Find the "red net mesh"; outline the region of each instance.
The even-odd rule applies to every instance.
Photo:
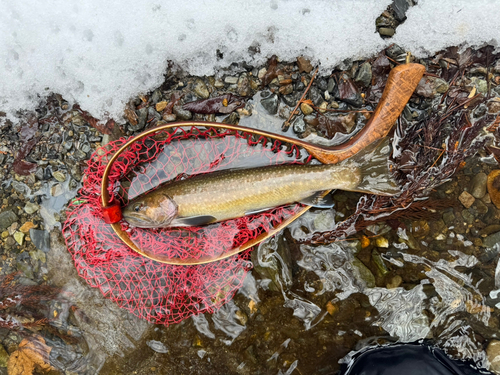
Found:
[[[72,255],[79,274],[93,287],[99,288],[104,295],[132,313],[153,323],[164,324],[176,323],[194,314],[212,312],[232,298],[252,265],[249,259],[249,250],[219,261],[201,265],[187,266],[168,265],[141,256],[124,244],[109,225],[104,222],[101,211],[100,194],[102,175],[109,159],[127,140],[117,140],[96,151],[89,162],[84,181],[84,185],[76,199],[69,205],[67,218],[63,230],[67,246]],[[130,199],[155,188],[167,181],[192,175],[230,168],[239,168],[288,163],[301,163],[309,161],[310,156],[295,146],[284,144],[276,140],[213,128],[185,128],[180,127],[159,131],[135,142],[114,162],[110,172],[108,189],[111,196],[125,206]],[[216,257],[255,238],[260,234],[267,231],[300,210],[300,205],[279,207],[266,212],[200,227],[151,229],[130,228],[125,221],[120,224],[137,246],[153,254],[177,258]]]

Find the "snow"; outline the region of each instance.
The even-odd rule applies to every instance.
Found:
[[[67,101],[76,102],[97,118],[112,117],[121,122],[124,105],[130,98],[161,85],[169,60],[194,75],[210,75],[234,62],[246,61],[251,64],[263,64],[271,54],[277,54],[281,60],[292,60],[302,54],[311,58],[326,72],[347,59],[359,59],[371,56],[395,41],[419,56],[434,52],[446,46],[463,44],[480,45],[485,42],[497,45],[499,27],[495,18],[500,12],[500,1],[441,0],[421,0],[408,11],[408,20],[398,28],[394,38],[384,41],[375,31],[375,20],[391,1],[387,0],[300,1],[296,0],[225,0],[200,2],[147,0],[138,1],[58,0],[24,2],[0,1],[0,110],[12,115],[19,109],[35,109],[40,98],[52,92],[60,93]],[[222,59],[217,58],[217,49],[224,55]]]

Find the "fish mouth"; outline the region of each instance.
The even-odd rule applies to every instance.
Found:
[[[156,228],[160,226],[160,224],[151,222],[151,220],[146,220],[138,216],[134,215],[130,213],[125,213],[125,211],[122,215],[124,220],[130,225],[135,227],[142,228]]]

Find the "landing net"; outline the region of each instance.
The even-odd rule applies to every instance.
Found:
[[[108,161],[127,140],[121,139],[100,148],[92,155],[85,173],[84,184],[77,198],[69,205],[67,219],[63,228],[66,243],[80,275],[93,287],[99,288],[104,295],[135,315],[157,324],[173,324],[196,314],[215,311],[234,296],[252,265],[249,259],[249,250],[216,262],[191,266],[168,265],[143,257],[124,244],[109,225],[103,220],[100,198],[101,180]],[[132,199],[169,181],[230,168],[244,168],[291,163],[306,163],[312,158],[298,147],[261,136],[215,128],[178,127],[159,131],[135,142],[113,163],[109,177],[108,189],[110,196],[124,206]],[[175,258],[217,257],[269,230],[299,211],[302,206],[295,204],[240,218],[200,227],[151,229],[132,228],[122,219],[121,226],[137,246],[153,254]]]

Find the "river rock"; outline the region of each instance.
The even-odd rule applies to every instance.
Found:
[[[474,177],[471,182],[471,195],[475,198],[479,199],[483,198],[486,193],[487,187],[487,176],[485,173],[481,172],[482,173],[479,173],[475,176]]]
[[[298,57],[297,58],[297,62],[299,69],[300,72],[310,73],[312,71],[313,67],[308,59],[302,56]]]
[[[399,22],[403,22],[406,18],[406,13],[411,4],[411,0],[394,0],[392,4],[392,9],[393,7],[395,17]]]
[[[277,113],[278,107],[278,95],[274,94],[268,97],[261,100],[261,104],[266,110],[269,114],[274,115]]]
[[[302,116],[298,116],[293,122],[293,129],[295,133],[299,134],[303,133],[306,129],[306,125]]]
[[[16,241],[19,245],[23,245],[24,241],[25,234],[21,232],[17,231],[16,231],[13,236]]]
[[[52,174],[55,179],[60,182],[64,182],[66,179],[66,174],[60,171],[56,171],[52,173]]]
[[[17,216],[13,211],[9,210],[4,212],[0,213],[0,230],[5,230],[15,222],[19,219],[18,218]]]
[[[301,103],[300,108],[303,114],[307,116],[313,112],[313,108],[309,105],[306,103]]]
[[[486,350],[487,356],[490,363],[490,370],[498,374],[500,374],[500,341],[496,340],[491,340]]]
[[[500,231],[500,224],[491,224],[493,225],[489,225],[484,228],[480,230],[478,234],[482,237],[485,237],[493,233],[498,232]]]
[[[462,203],[465,208],[467,208],[471,207],[475,200],[475,199],[471,194],[466,191],[464,191],[460,194],[459,199],[461,203]]]
[[[310,89],[309,93],[309,97],[315,106],[319,107],[324,100],[320,90],[316,87],[312,86]]]
[[[198,78],[195,82],[193,90],[196,95],[197,96],[202,99],[206,99],[209,98],[210,94],[205,83],[202,79]]]
[[[376,285],[375,278],[371,271],[359,260],[355,257],[352,262],[352,266],[358,271],[358,275],[357,275],[361,280],[365,282],[367,287],[370,288],[374,288]]]
[[[393,289],[399,287],[402,283],[402,277],[398,275],[397,275],[393,277],[390,282],[386,284],[387,289]]]
[[[173,108],[173,111],[176,116],[178,120],[185,120],[183,121],[190,120],[192,117],[192,113],[189,111],[182,108],[183,107],[179,105],[175,105]]]
[[[395,31],[395,29],[387,27],[380,27],[378,31],[381,36],[391,37],[394,35]]]
[[[29,231],[31,240],[35,246],[37,248],[47,254],[50,250],[50,240],[49,233],[46,231],[42,230],[30,229]]]
[[[293,86],[292,84],[288,84],[288,85],[283,86],[279,88],[279,93],[283,95],[288,95],[292,93],[293,91]]]
[[[30,230],[31,229],[35,227],[35,224],[32,222],[29,221],[25,223],[18,229],[23,233],[27,234]]]
[[[226,78],[225,76],[224,82],[228,84],[237,84],[238,82],[238,77],[236,76],[227,76]]]
[[[492,247],[500,243],[500,232],[495,232],[497,233],[494,233],[485,237],[482,241],[483,247]]]
[[[360,82],[365,87],[369,86],[372,80],[372,73],[371,66],[369,62],[364,62],[360,67],[357,73],[355,80],[356,82]]]
[[[495,206],[500,209],[500,170],[494,170],[490,172],[490,173],[487,177],[487,190],[490,196],[491,201],[492,201]]]

